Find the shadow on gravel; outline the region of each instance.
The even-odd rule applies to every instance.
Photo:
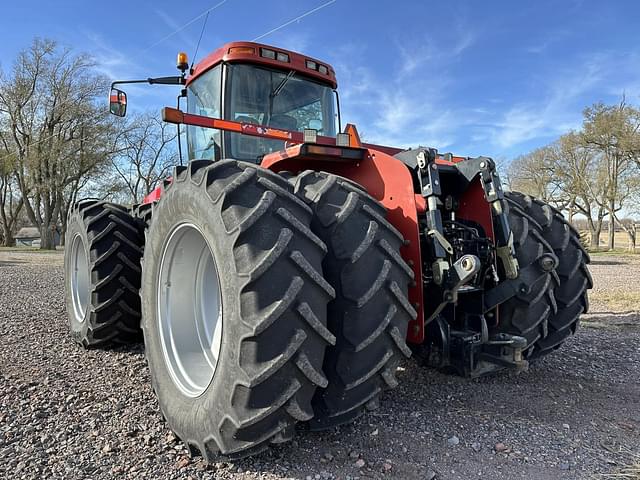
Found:
[[[0,267],[5,267],[23,264],[27,262],[22,260],[12,259],[10,260],[0,260]]]
[[[139,342],[141,343],[117,345],[119,344],[110,344],[94,347],[89,347],[88,350],[99,351],[128,354],[140,354],[144,353],[144,342]]]
[[[627,265],[628,263],[629,262],[625,262],[616,260],[614,260],[613,260],[591,259],[590,264],[593,265],[603,265],[610,266],[623,265]]]

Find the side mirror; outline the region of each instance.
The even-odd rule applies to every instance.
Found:
[[[118,89],[112,88],[110,94],[110,113],[117,116],[122,117],[126,116],[127,102],[127,97],[125,92]]]

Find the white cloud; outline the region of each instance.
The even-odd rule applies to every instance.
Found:
[[[353,59],[366,58],[366,46],[355,44],[344,45],[337,54],[338,61],[333,64],[340,76],[343,119],[352,123],[356,123],[369,142],[405,147],[427,145],[445,148],[453,143],[455,130],[462,122],[446,104],[447,91],[454,80],[450,74],[450,67],[459,60],[464,51],[473,45],[476,37],[471,29],[461,23],[447,31],[434,35],[420,34],[419,40],[403,38],[394,42],[398,55],[397,74],[391,78],[382,78],[371,68],[353,63]]]
[[[545,61],[544,69],[535,69],[515,85],[509,85],[510,92],[518,87],[520,98],[515,102],[511,102],[512,92],[502,97],[494,95],[465,104],[452,96],[460,93],[460,78],[453,75],[452,68],[466,49],[473,47],[476,33],[465,29],[467,35],[447,44],[446,39],[440,39],[444,46],[439,51],[433,41],[395,43],[399,53],[398,74],[393,78],[382,78],[374,69],[348,61],[333,62],[340,76],[343,119],[357,124],[368,142],[405,147],[427,144],[441,149],[454,148],[458,154],[508,156],[537,141],[541,145],[581,125],[583,108],[597,101],[613,101],[625,91],[630,101],[637,102],[640,97],[640,55],[620,52],[590,52],[577,58],[564,60],[560,67]],[[350,45],[348,50],[339,52],[338,57],[343,59],[366,58],[366,46]]]
[[[518,103],[499,115],[498,120],[487,131],[487,140],[501,151],[508,150],[524,142],[538,138],[545,138],[559,136],[570,130],[579,128],[582,121],[582,109],[593,102],[606,100],[602,95],[620,95],[624,84],[632,85],[635,78],[636,87],[640,86],[638,73],[631,77],[620,74],[630,69],[631,57],[608,53],[591,53],[587,59],[564,67],[540,78],[536,84],[536,96]]]
[[[98,34],[94,32],[84,32],[91,48],[88,49],[96,62],[96,70],[111,79],[122,77],[124,72],[135,67],[129,57],[116,48],[113,47]]]

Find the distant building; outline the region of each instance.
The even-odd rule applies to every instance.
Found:
[[[40,247],[41,237],[39,228],[35,227],[25,227],[21,228],[15,236],[16,246],[21,247]],[[60,234],[57,228],[54,233],[54,246],[60,245]]]

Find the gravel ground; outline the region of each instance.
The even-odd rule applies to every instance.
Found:
[[[0,252],[0,478],[122,478],[321,479],[392,478],[413,479],[526,478],[531,479],[598,478],[601,473],[614,472],[640,453],[640,317],[637,311],[616,316],[595,307],[584,328],[559,351],[518,376],[503,374],[472,381],[427,370],[410,361],[400,373],[400,387],[385,396],[379,409],[352,425],[324,433],[300,432],[295,441],[248,460],[236,462],[222,461],[206,468],[199,458],[191,459],[162,421],[153,395],[141,345],[107,351],[85,351],[72,343],[67,333],[62,276],[62,254]],[[616,288],[620,283],[639,292],[640,262],[629,266],[627,258],[607,257],[605,263],[596,260],[593,271],[597,289]]]

